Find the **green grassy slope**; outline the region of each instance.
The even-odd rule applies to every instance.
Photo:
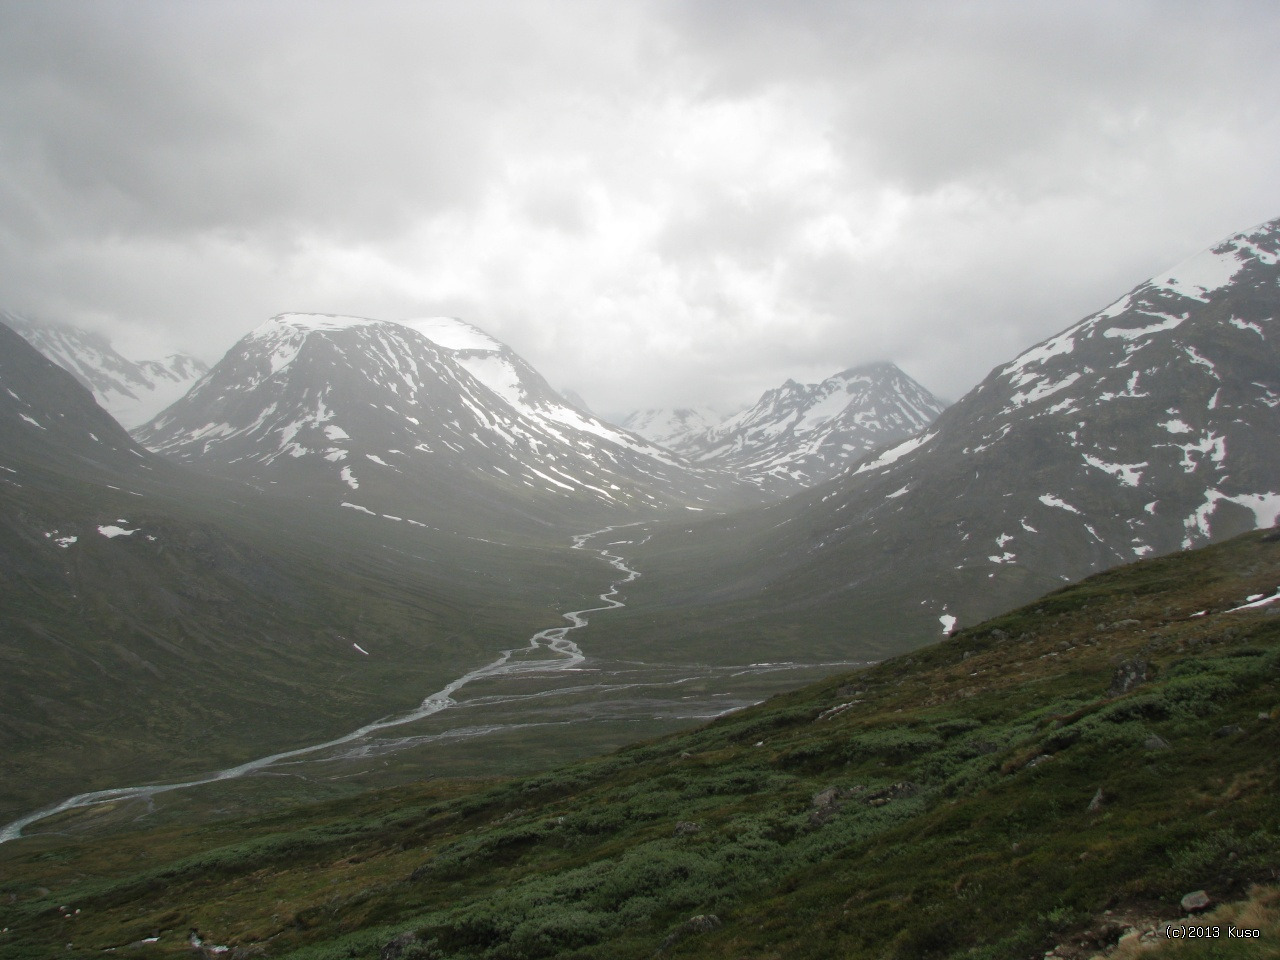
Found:
[[[1128,924],[1173,919],[1183,894],[1203,888],[1216,902],[1238,898],[1280,871],[1280,617],[1276,605],[1235,611],[1248,597],[1280,588],[1280,536],[1257,532],[1219,546],[1109,571],[923,650],[768,701],[701,728],[536,776],[500,781],[432,781],[251,820],[152,828],[70,840],[55,831],[85,827],[84,812],[41,825],[51,833],[0,846],[0,949],[7,958],[90,955],[109,948],[138,959],[188,954],[190,930],[238,957],[401,958],[896,957],[1038,958],[1057,945],[1059,956],[1088,957],[1117,939]],[[1265,893],[1249,908],[1267,937],[1254,956],[1277,956],[1280,928]],[[1216,944],[1165,950],[1170,956],[1238,956]]]
[[[22,488],[0,488],[0,635],[5,661],[0,686],[0,821],[84,790],[190,775],[339,735],[378,717],[408,709],[461,673],[492,660],[502,648],[521,645],[534,630],[556,623],[562,609],[586,605],[609,579],[600,560],[569,550],[568,532],[509,544],[483,543],[343,511],[274,501],[191,478],[186,489],[146,489],[143,497],[25,466]],[[119,519],[137,534],[107,539],[97,528]],[[63,550],[50,535],[78,539]]]

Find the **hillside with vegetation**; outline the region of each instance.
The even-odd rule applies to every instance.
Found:
[[[0,847],[0,953],[15,960],[114,953],[140,959],[178,956],[334,958],[830,958],[1006,958],[1056,956],[1271,957],[1280,949],[1280,762],[1280,603],[1280,533],[1265,530],[1197,551],[1146,561],[1100,574],[922,650],[782,696],[689,731],[534,776],[509,779],[431,780],[309,807],[286,806],[250,819],[204,816],[132,823],[142,810],[105,805],[42,822],[33,835]],[[1167,925],[1188,916],[1221,928],[1218,940],[1167,939]],[[1260,931],[1258,939],[1226,941],[1227,927]]]

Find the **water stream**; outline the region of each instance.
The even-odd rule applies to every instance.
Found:
[[[605,605],[568,612],[563,615],[570,625],[545,629],[534,634],[525,646],[502,651],[497,659],[460,676],[441,689],[429,695],[413,710],[367,723],[343,736],[317,744],[273,754],[182,782],[113,788],[79,794],[19,818],[0,830],[0,844],[17,839],[28,826],[66,811],[123,800],[141,798],[149,800],[156,795],[242,777],[294,759],[369,739],[378,732],[416,722],[458,705],[454,695],[465,686],[479,679],[526,673],[572,670],[586,658],[577,645],[567,638],[568,632],[587,626],[587,614],[619,608],[625,605],[615,598],[621,586],[637,578],[640,574],[626,566],[623,558],[606,550],[598,550],[599,554],[623,575],[598,597]],[[610,526],[573,537],[573,549],[585,549],[592,539],[621,528]]]
[[[632,524],[607,527],[572,537],[574,549],[594,551],[619,574],[599,597],[601,605],[562,614],[567,625],[539,630],[522,646],[501,651],[495,660],[461,675],[406,712],[370,722],[342,736],[313,745],[279,752],[185,781],[106,789],[79,794],[21,817],[0,830],[0,844],[17,839],[31,825],[69,811],[128,800],[142,800],[153,813],[155,796],[252,775],[298,777],[322,784],[381,770],[389,754],[411,759],[417,749],[425,763],[449,769],[445,754],[451,749],[463,749],[470,760],[476,752],[456,745],[481,738],[527,745],[548,743],[545,734],[531,733],[532,728],[575,730],[561,745],[604,749],[630,739],[622,728],[653,736],[743,708],[772,694],[861,664],[847,661],[831,663],[793,662],[710,664],[702,662],[652,662],[618,655],[629,648],[625,638],[612,638],[613,653],[601,650],[588,657],[568,635],[588,624],[588,615],[624,607],[619,590],[640,576],[614,549],[635,541],[615,539],[598,546],[592,542]]]

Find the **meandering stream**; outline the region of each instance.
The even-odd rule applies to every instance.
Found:
[[[0,844],[19,838],[27,826],[67,811],[126,799],[143,798],[241,777],[286,761],[360,741],[384,730],[416,722],[457,705],[454,694],[477,679],[523,672],[571,669],[585,659],[580,649],[566,637],[569,632],[587,625],[586,614],[619,608],[625,605],[615,598],[621,586],[637,578],[639,573],[627,567],[622,557],[600,549],[599,554],[625,576],[613,582],[598,598],[606,605],[568,612],[563,615],[570,625],[542,630],[534,634],[525,646],[502,651],[496,660],[462,675],[426,698],[413,710],[369,723],[341,737],[310,746],[277,753],[183,782],[114,788],[79,794],[15,820],[0,830]],[[573,549],[586,549],[590,540],[619,528],[611,526],[573,537]],[[534,659],[529,654],[544,654]]]
[[[652,663],[587,656],[567,635],[589,624],[587,615],[625,607],[618,595],[622,587],[641,575],[609,548],[629,541],[614,541],[601,548],[589,546],[596,539],[633,524],[606,527],[572,537],[574,549],[593,550],[620,574],[599,597],[602,605],[563,613],[568,625],[537,631],[525,645],[502,651],[495,660],[459,676],[407,712],[370,722],[340,737],[309,746],[276,753],[185,781],[115,788],[82,793],[19,818],[0,830],[0,844],[19,838],[27,827],[67,811],[137,798],[150,804],[155,796],[261,773],[295,773],[303,763],[308,770],[327,763],[350,763],[451,740],[465,740],[541,726],[567,725],[589,721],[632,723],[636,721],[681,722],[711,718],[762,699],[785,677],[801,683],[806,672],[828,673],[854,664],[759,663],[742,665]],[[425,724],[427,730],[391,738],[381,733],[445,714],[457,717],[457,725]],[[470,685],[477,694],[461,700],[458,693]]]

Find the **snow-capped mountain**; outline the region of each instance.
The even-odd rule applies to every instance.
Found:
[[[1142,284],[1111,305],[999,367],[937,421],[930,430],[859,466],[851,480],[825,494],[833,528],[813,546],[814,556],[880,553],[890,542],[915,545],[916,588],[939,623],[965,622],[1069,580],[1130,560],[1197,546],[1278,521],[1280,510],[1280,219],[1235,236]]]
[[[724,419],[708,408],[651,408],[635,411],[626,417],[621,424],[623,428],[640,435],[665,448],[684,454],[697,454],[700,450],[696,440]]]
[[[61,468],[96,477],[134,477],[140,471],[151,470],[154,459],[139,447],[124,429],[98,405],[75,376],[34,349],[27,341],[0,321],[0,481],[21,482],[23,472],[17,461],[42,468]]]
[[[0,822],[75,793],[206,770],[211,756],[253,758],[315,740],[316,731],[351,729],[419,702],[424,693],[493,658],[495,645],[529,626],[528,614],[565,587],[564,536],[551,532],[552,550],[538,540],[501,544],[379,520],[321,503],[291,502],[183,468],[139,447],[78,380],[0,322],[0,633],[4,650],[0,684]],[[596,593],[600,576],[593,558],[585,565],[585,584]]]
[[[845,476],[757,513],[695,528],[685,577],[704,602],[713,588],[726,598],[759,600],[761,617],[801,622],[812,632],[824,621],[850,643],[888,652],[978,621],[1094,572],[1276,524],[1280,511],[1280,219],[1235,236],[1138,286],[1119,300],[999,367],[923,433],[868,458]]]
[[[742,478],[775,492],[791,493],[835,477],[868,452],[912,436],[933,422],[944,407],[936,398],[892,363],[878,363],[848,369],[816,384],[801,384],[788,379],[782,386],[765,392],[755,405],[694,436],[686,437],[676,449],[696,461],[728,468]]]
[[[185,397],[136,434],[149,449],[205,469],[334,499],[351,508],[413,523],[422,514],[455,516],[463,507],[492,514],[497,504],[521,504],[535,515],[534,501],[616,510],[681,504],[696,508],[719,502],[728,487],[739,503],[745,492],[717,472],[693,470],[667,451],[571,407],[518,354],[474,326],[448,317],[392,322],[350,317],[289,314],[272,319],[243,338]]]
[[[173,354],[162,360],[129,360],[117,352],[105,336],[68,325],[39,324],[7,311],[0,311],[0,318],[47,357],[71,373],[92,392],[99,403],[121,424],[130,429],[146,422],[184,394],[194,382],[208,370],[207,364],[186,354]]]

